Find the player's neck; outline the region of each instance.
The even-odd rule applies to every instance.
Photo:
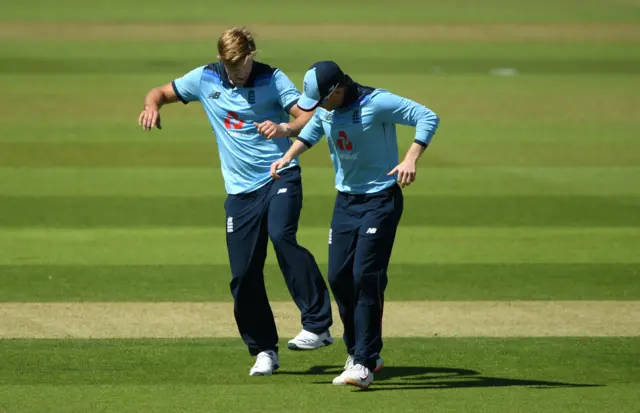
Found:
[[[349,78],[346,86],[344,86],[341,102],[336,109],[340,110],[345,108],[349,106],[353,103],[358,99],[358,85]]]
[[[226,81],[232,86],[236,88],[241,88],[246,86],[252,82],[253,82],[252,77],[252,76],[254,72],[254,68],[255,62],[252,62],[251,67],[251,69],[243,82],[241,83],[234,82],[229,75],[228,71],[224,67],[225,73]]]

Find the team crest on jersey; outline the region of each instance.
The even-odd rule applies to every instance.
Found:
[[[322,120],[328,122],[332,122],[333,118],[333,116],[331,112],[325,111],[324,115],[322,116]]]
[[[339,158],[344,161],[354,161],[358,159],[359,154],[357,152],[354,152],[355,146],[352,140],[348,136],[347,131],[338,131],[338,138],[336,141],[336,145],[339,150],[338,153]]]
[[[339,137],[337,140],[337,145],[341,151],[351,152],[353,149],[353,143],[348,137],[347,133],[344,131],[339,131],[338,135]]]
[[[247,100],[249,104],[255,104],[255,92],[254,90],[250,90],[248,93],[248,95]]]
[[[356,124],[357,124],[361,123],[361,119],[360,115],[359,110],[355,110],[353,113],[352,118],[353,123]]]

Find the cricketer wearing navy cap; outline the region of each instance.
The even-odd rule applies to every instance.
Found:
[[[316,63],[309,69],[305,75],[303,83],[303,94],[298,102],[298,107],[304,111],[313,111],[330,96],[333,91],[336,90],[339,85],[345,81],[345,75],[337,64],[332,61],[322,61]]]
[[[337,190],[329,238],[329,267],[328,278],[344,328],[344,339],[348,354],[344,372],[332,381],[336,385],[348,384],[366,388],[373,382],[374,372],[382,368],[382,317],[388,267],[396,233],[403,209],[403,187],[412,183],[416,176],[417,161],[429,144],[439,125],[439,117],[428,108],[411,100],[380,89],[363,86],[354,81],[333,62],[317,62],[305,73],[303,93],[297,104],[303,110],[316,110],[314,115],[298,135],[297,139],[281,159],[271,165],[271,177],[279,179],[279,171],[326,136],[335,174],[335,186]],[[414,140],[403,161],[399,163],[396,124],[414,126],[416,131]]]

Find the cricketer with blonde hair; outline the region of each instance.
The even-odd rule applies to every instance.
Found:
[[[297,103],[301,93],[281,70],[255,60],[256,45],[252,35],[246,28],[234,27],[222,33],[217,43],[218,54],[216,62],[198,67],[162,86],[150,90],[144,99],[144,109],[139,117],[139,124],[144,130],[161,129],[159,110],[165,104],[181,101],[185,104],[196,101],[202,105],[215,134],[227,196],[225,203],[227,248],[232,275],[230,287],[234,302],[234,314],[239,332],[256,362],[250,370],[251,376],[270,375],[279,367],[277,330],[265,287],[263,270],[267,253],[268,239],[272,241],[279,265],[293,299],[301,312],[302,332],[288,342],[288,348],[295,350],[312,350],[334,343],[329,331],[332,321],[329,291],[313,255],[297,243],[296,236],[302,204],[301,169],[296,159],[279,172],[281,179],[275,181],[270,175],[271,164],[284,156],[293,143],[287,137],[296,136],[314,114],[300,110]]]

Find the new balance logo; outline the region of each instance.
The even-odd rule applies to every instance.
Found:
[[[287,193],[285,192],[287,192],[287,188],[282,188],[278,190],[277,194]]]
[[[233,228],[233,218],[228,216],[226,224],[227,229],[227,233],[233,233],[234,229]]]
[[[211,93],[208,97],[212,99],[218,99],[220,96],[220,92],[215,91]]]
[[[375,234],[377,232],[377,228],[368,228],[366,232],[366,234]]]
[[[332,229],[330,229],[329,236],[328,244],[331,245],[332,243]]]

